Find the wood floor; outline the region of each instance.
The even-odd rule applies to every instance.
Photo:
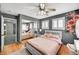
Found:
[[[27,40],[25,40],[20,43],[16,43],[4,46],[4,51],[0,52],[0,55],[8,55],[13,52],[17,51],[22,48],[25,44],[26,42],[27,44]],[[58,52],[58,55],[70,55],[71,54],[69,50],[66,46],[67,45],[62,45]]]
[[[27,41],[28,40],[25,40],[20,43],[16,43],[4,46],[4,49],[1,53],[0,51],[0,55],[7,55],[11,53],[19,50],[24,46]]]
[[[67,45],[62,45],[59,50],[58,53],[58,55],[72,55],[72,52],[65,46]]]

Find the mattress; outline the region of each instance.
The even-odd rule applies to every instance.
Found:
[[[46,40],[48,39],[37,37],[39,38],[32,39],[27,42],[30,44],[38,50],[42,52],[47,55],[55,55],[58,51],[61,45],[56,41],[54,40]]]

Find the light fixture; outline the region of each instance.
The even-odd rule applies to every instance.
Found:
[[[47,6],[43,3],[41,3],[39,4],[39,8],[40,12],[39,10],[38,15],[44,16],[47,15],[47,12],[45,7]]]
[[[57,11],[55,10],[57,9],[48,7],[46,3],[40,3],[38,6],[38,10],[39,10],[37,15],[44,16],[48,16],[48,13],[51,11]]]
[[[46,11],[42,11],[44,10],[40,11],[39,10],[39,15],[43,16],[47,14]]]

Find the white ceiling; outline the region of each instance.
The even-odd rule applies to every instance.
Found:
[[[77,3],[46,3],[47,7],[54,8],[57,10],[55,11],[50,11],[48,15],[49,16],[45,16],[37,15],[38,11],[37,8],[38,10],[37,6],[40,4],[38,3],[5,3],[3,4],[2,2],[1,7],[1,11],[7,13],[15,15],[21,14],[25,15],[39,19],[41,19],[47,17],[52,16],[63,13],[74,10],[79,9],[79,4]]]
[[[26,23],[33,22],[31,20],[22,19],[22,23]]]

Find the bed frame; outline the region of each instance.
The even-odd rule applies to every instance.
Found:
[[[29,43],[27,43],[26,50],[32,55],[45,55],[45,54],[37,49]]]
[[[26,46],[26,50],[31,54],[34,55],[45,55],[45,54],[37,49],[28,42]],[[62,40],[62,31],[55,31],[49,30],[45,30],[45,32],[51,33],[57,35],[59,35],[61,38]]]

